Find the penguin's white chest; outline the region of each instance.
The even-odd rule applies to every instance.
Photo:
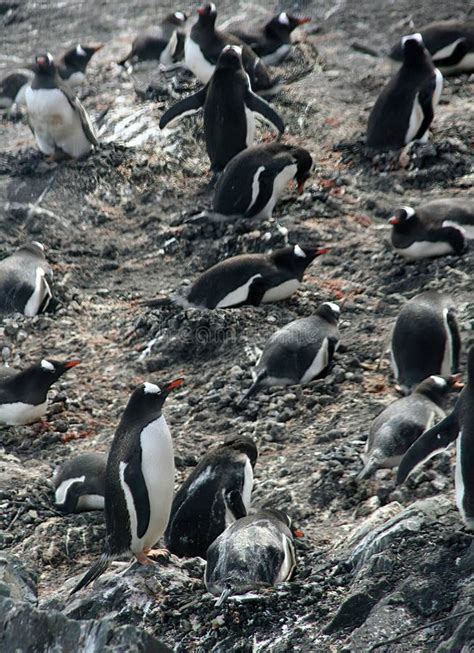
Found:
[[[124,478],[126,463],[120,463],[120,476],[130,518],[131,536],[131,551],[136,554],[140,553],[145,549],[153,547],[158,541],[166,529],[170,514],[174,487],[174,456],[171,436],[165,418],[161,416],[157,420],[153,421],[144,428],[140,436],[141,458],[141,470],[147,491],[149,503],[149,521],[147,529],[142,536],[138,538],[137,525],[137,510],[141,509],[139,501],[135,501]]]
[[[300,285],[300,281],[297,279],[290,279],[268,290],[263,296],[262,303],[269,303],[283,300],[289,297],[298,289]]]
[[[185,55],[185,61],[186,65],[200,81],[206,84],[213,74],[215,66],[208,62],[204,56],[198,44],[192,40],[190,36],[188,36],[185,41],[185,45],[184,49]]]
[[[36,274],[35,287],[32,294],[28,300],[24,308],[24,314],[29,317],[36,316],[44,302],[43,310],[47,307],[52,297],[51,289],[46,279],[44,269],[39,266],[36,269]]]
[[[438,241],[440,242],[426,241],[418,241],[405,248],[394,248],[398,254],[410,260],[419,260],[425,258],[435,257],[453,253],[453,248],[448,242]]]
[[[313,378],[319,374],[328,366],[329,362],[329,343],[328,338],[324,338],[320,348],[310,365],[307,369],[302,377],[300,382],[303,384],[310,382]]]
[[[38,405],[34,405],[21,402],[5,403],[0,405],[0,424],[9,425],[18,425],[29,424],[40,420],[45,414],[47,406],[47,401],[46,401]]]
[[[286,188],[289,182],[293,179],[296,174],[297,170],[296,164],[287,166],[276,175],[273,181],[272,195],[265,206],[260,213],[254,217],[260,218],[270,218],[277,201]]]

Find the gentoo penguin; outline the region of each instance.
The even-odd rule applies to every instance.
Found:
[[[474,71],[474,20],[457,21],[453,20],[432,22],[420,30],[425,46],[430,53],[435,65],[442,70],[443,74],[448,75]],[[402,60],[402,48],[400,42],[391,51],[390,56],[396,60]]]
[[[266,343],[254,372],[254,381],[241,400],[241,402],[254,394],[264,386],[281,386],[301,384],[305,384],[326,374],[339,344],[338,322],[340,313],[339,305],[327,301],[321,305],[311,317],[294,320],[274,333]]]
[[[257,458],[257,447],[251,438],[244,436],[234,436],[205,455],[183,484],[174,499],[169,522],[165,535],[165,545],[170,552],[181,557],[191,557],[198,556],[205,558],[208,547],[225,528],[240,518],[246,516],[250,507],[253,482],[253,471]]]
[[[287,299],[296,291],[302,281],[305,270],[317,257],[330,250],[326,249],[311,249],[295,245],[276,250],[269,254],[244,254],[229,258],[213,266],[201,275],[191,287],[186,299],[186,304],[201,308],[228,308],[249,305],[257,306],[261,303],[267,303]]]
[[[391,243],[396,253],[408,259],[413,260],[450,254],[463,254],[467,248],[467,240],[474,240],[474,199],[460,199],[453,198],[432,201],[415,209],[409,206],[400,207],[388,221],[392,226]]]
[[[415,387],[413,393],[394,402],[383,410],[372,423],[362,459],[365,465],[358,478],[363,479],[372,476],[377,469],[397,466],[408,449],[424,431],[445,417],[444,407],[448,396],[450,392],[461,390],[463,386],[459,383],[461,375],[445,376],[430,376]]]
[[[177,11],[166,16],[159,26],[152,31],[148,31],[139,35],[134,39],[131,50],[125,58],[118,62],[118,65],[124,66],[128,63],[133,64],[137,61],[156,60],[166,66],[170,66],[177,60],[179,52],[179,36],[183,34],[188,19],[188,15],[181,11]]]
[[[82,157],[89,153],[93,145],[98,144],[91,122],[81,103],[68,86],[61,81],[51,54],[47,54],[36,56],[35,76],[31,85],[27,88],[25,97],[29,124],[40,150],[46,155],[67,156],[77,159]]]
[[[414,34],[403,38],[403,64],[397,73],[382,90],[369,116],[367,135],[367,146],[379,149],[399,149],[414,140],[427,141],[428,131],[433,119],[435,109],[439,101],[442,89],[443,77],[439,70],[435,68],[419,34]]]
[[[272,79],[268,70],[263,62],[257,56],[250,47],[233,35],[215,28],[217,13],[215,4],[211,3],[198,9],[198,19],[187,36],[184,48],[186,65],[202,83],[207,84],[213,73],[219,56],[226,45],[236,45],[242,47],[242,56],[243,66],[249,76],[251,86],[253,91],[260,94],[274,94],[278,89],[279,84],[278,80]]]
[[[46,309],[52,297],[51,284],[53,276],[53,272],[46,259],[43,245],[36,240],[21,247],[11,255],[0,261],[0,315],[16,312],[20,312],[29,317],[33,317]]]
[[[145,382],[135,389],[129,400],[115,434],[107,461],[105,487],[105,515],[107,536],[103,553],[74,588],[71,595],[89,584],[104,572],[113,558],[132,552],[141,565],[153,564],[148,556],[153,554],[152,548],[163,534],[168,522],[173,497],[174,481],[174,457],[172,439],[162,411],[163,404],[171,391],[182,385],[183,379],[176,379],[161,388],[153,383]]]
[[[257,30],[250,31],[234,29],[230,31],[241,40],[250,46],[257,56],[259,56],[266,65],[276,65],[282,62],[288,55],[291,49],[291,33],[299,26],[311,22],[311,18],[305,17],[299,18],[286,12],[282,12],[275,16],[261,28]]]
[[[66,371],[78,365],[80,361],[76,359],[64,362],[54,360],[44,359],[39,362],[21,371],[12,371],[7,374],[2,374],[0,378],[0,424],[7,425],[18,425],[29,424],[40,420],[45,415],[47,406],[47,395],[50,388]]]
[[[273,209],[279,197],[284,191],[289,182],[295,178],[300,195],[304,190],[304,184],[309,176],[313,161],[308,151],[303,148],[286,144],[275,143],[254,146],[244,150],[231,159],[225,168],[217,184],[213,202],[213,209],[218,213],[226,215],[240,215],[267,219],[271,217]]]
[[[13,112],[25,103],[25,95],[27,87],[31,82],[34,75],[32,71],[25,70],[14,72],[8,75],[0,81],[0,110],[3,111],[7,110]]]
[[[248,76],[242,66],[241,50],[239,46],[225,46],[220,54],[211,79],[204,88],[174,105],[164,113],[160,121],[160,129],[164,128],[172,121],[204,108],[204,127],[206,147],[211,164],[210,169],[217,176],[232,158],[254,142],[255,130],[254,112],[259,114],[267,121],[272,124],[282,133],[285,128],[283,121],[267,102],[258,96],[251,90]]]
[[[268,508],[242,518],[232,524],[212,543],[207,552],[207,560],[205,574],[205,584],[207,591],[219,597],[218,606],[231,595],[241,595],[253,590],[275,585],[290,580],[296,567],[296,554],[294,537],[302,537],[302,532],[292,528],[290,517],[279,510]]]
[[[443,420],[426,432],[412,445],[403,458],[398,469],[397,483],[402,483],[414,468],[457,439],[456,448],[456,462],[455,477],[456,503],[464,522],[469,529],[474,530],[474,476],[472,472],[474,468],[474,346],[468,351],[467,376],[467,383],[461,393],[452,412]]]
[[[103,48],[103,44],[92,46],[88,46],[79,44],[68,50],[58,59],[57,68],[60,77],[72,87],[81,84],[84,80],[87,66],[94,54]]]
[[[91,510],[102,510],[104,506],[105,482],[107,455],[100,453],[86,453],[68,460],[54,471],[53,481],[55,492],[55,506],[66,513],[70,513]]]
[[[448,295],[431,290],[417,295],[407,302],[402,308],[396,320],[391,339],[391,357],[393,373],[403,392],[408,395],[412,387],[431,375],[440,375],[447,376],[458,371],[461,341],[453,303]]]

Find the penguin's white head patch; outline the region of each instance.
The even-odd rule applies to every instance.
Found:
[[[446,380],[439,376],[433,375],[431,378],[437,387],[442,388],[446,387],[448,385],[447,384]]]
[[[76,52],[78,56],[83,56],[81,57],[87,56],[86,52],[80,44],[79,43],[76,47]]]
[[[42,251],[44,252],[45,249],[43,244],[38,241],[32,241],[32,245],[33,245],[37,247]]]
[[[339,316],[340,314],[340,307],[336,304],[332,302],[326,302],[325,304],[329,307],[334,314]]]
[[[226,51],[233,51],[237,53],[238,55],[242,55],[242,48],[241,46],[233,45],[226,45],[223,50]]]
[[[306,255],[299,245],[295,245],[294,248],[294,254],[299,257],[304,258],[306,258]]]
[[[45,359],[44,358],[41,362],[41,367],[46,370],[52,372],[56,371],[55,370],[55,368],[53,364],[47,360]]]
[[[403,206],[402,209],[406,214],[406,218],[407,220],[411,218],[415,215],[415,211],[412,207],[408,206]]]
[[[144,393],[147,394],[157,394],[161,393],[161,389],[155,384],[148,382],[144,382]]]
[[[184,13],[180,11],[176,11],[174,14],[174,15],[178,20],[183,22],[185,21],[185,17]]]
[[[290,22],[288,17],[286,13],[284,12],[282,12],[278,17],[278,22],[283,25],[289,26]]]
[[[416,33],[408,35],[402,37],[401,41],[402,47],[405,45],[406,41],[411,40],[415,40],[419,42],[420,44],[424,45],[423,39],[421,33]]]
[[[213,14],[217,13],[216,6],[214,3],[210,3],[210,13]]]

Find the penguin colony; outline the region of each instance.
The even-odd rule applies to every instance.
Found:
[[[253,473],[259,454],[251,437],[232,437],[206,454],[174,496],[174,459],[172,438],[162,409],[170,393],[182,386],[182,378],[161,383],[144,381],[131,393],[107,455],[89,452],[66,462],[54,474],[54,504],[61,511],[104,510],[107,534],[102,555],[70,590],[74,594],[104,573],[112,560],[132,554],[141,565],[153,565],[153,558],[199,556],[207,560],[204,584],[222,602],[231,596],[290,580],[297,565],[295,540],[302,535],[286,513],[252,504]],[[166,16],[153,32],[139,35],[120,65],[130,70],[141,60],[155,60],[166,67],[185,64],[204,86],[167,109],[161,117],[160,129],[168,128],[179,118],[203,108],[204,139],[215,189],[212,209],[221,216],[267,218],[292,179],[302,193],[314,160],[308,151],[293,143],[255,144],[255,114],[273,126],[281,137],[286,127],[276,108],[263,98],[277,95],[280,81],[270,68],[290,55],[292,31],[311,20],[282,12],[254,31],[223,31],[216,28],[217,10],[213,3],[200,7],[195,22],[182,10]],[[427,290],[406,302],[393,326],[390,349],[394,379],[404,396],[385,408],[369,428],[360,480],[373,476],[379,467],[397,467],[400,483],[430,455],[456,441],[456,503],[465,525],[474,530],[474,346],[468,351],[467,382],[463,388],[459,372],[461,339],[452,297]],[[474,69],[474,23],[443,21],[403,37],[391,54],[402,66],[384,88],[369,114],[366,145],[376,149],[399,149],[413,141],[426,141],[442,91],[443,76]],[[77,45],[55,61],[49,52],[37,54],[34,63],[4,79],[0,85],[0,107],[11,110],[24,103],[32,133],[41,152],[56,161],[81,158],[100,146],[93,125],[72,87],[83,81],[90,58],[103,46]],[[193,282],[186,297],[175,298],[182,304],[208,310],[283,301],[296,293],[309,266],[329,248],[296,243],[266,254],[240,254],[217,263]],[[263,387],[306,384],[327,374],[338,349],[341,305],[325,301],[311,316],[291,322],[271,336],[256,362],[253,383],[243,392],[238,405],[244,405]],[[465,253],[474,234],[474,201],[466,197],[431,201],[418,207],[399,206],[390,218],[392,248],[409,261],[435,256]],[[0,314],[19,312],[30,318],[50,308],[53,300],[53,274],[42,243],[32,241],[0,261]],[[79,360],[60,361],[44,359],[19,372],[5,368],[0,372],[0,425],[31,424],[46,415],[48,389]],[[446,416],[448,396],[460,392],[453,410]],[[166,549],[154,549],[163,536]]]

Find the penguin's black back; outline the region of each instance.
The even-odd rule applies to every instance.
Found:
[[[439,51],[460,39],[465,41],[468,51],[474,51],[474,21],[465,21],[448,20],[444,21],[436,21],[427,25],[420,30],[425,46],[431,55],[435,55]],[[390,51],[390,57],[396,60],[402,60],[403,55],[400,42]],[[434,60],[436,65],[443,65],[443,61]]]
[[[23,370],[0,377],[0,404],[20,402],[36,406],[46,401],[48,390],[58,377],[41,370],[39,365],[33,365]]]
[[[427,291],[416,296],[404,305],[396,321],[392,337],[392,352],[398,371],[398,382],[409,389],[431,375],[440,375],[445,351],[452,341],[453,361],[452,372],[457,371],[459,360],[460,339],[454,312],[454,307],[450,297],[435,291]]]
[[[174,498],[169,522],[165,535],[165,543],[170,552],[181,557],[188,556],[198,556],[205,558],[208,547],[226,527],[226,507],[224,497],[225,493],[235,491],[242,494],[245,478],[245,465],[249,458],[246,453],[224,445],[212,451],[202,459],[183,484]],[[256,449],[252,442],[252,447],[256,455]]]

